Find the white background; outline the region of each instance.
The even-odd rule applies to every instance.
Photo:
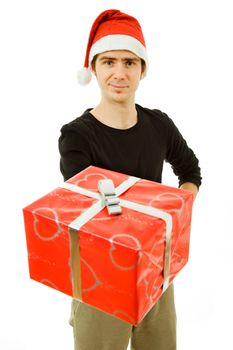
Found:
[[[137,94],[137,103],[147,107],[162,109],[172,118],[200,160],[203,178],[203,183],[194,208],[189,263],[176,279],[175,289],[178,324],[178,350],[233,349],[232,328],[233,301],[232,274],[233,255],[232,250],[232,208],[233,192],[231,167],[233,146],[231,121],[233,114],[232,99],[233,63],[231,1],[199,0],[194,1],[180,0],[147,1],[131,0],[124,1],[116,0],[85,1],[63,0],[8,0],[0,4],[0,58],[1,172],[1,234],[0,257],[1,289],[0,308],[0,348],[4,350],[64,350],[73,349],[72,329],[68,324],[71,298],[29,279],[26,244],[22,213],[22,208],[48,192],[61,183],[62,179],[59,169],[59,156],[57,144],[61,126],[78,116],[88,107],[92,107],[100,100],[95,80],[87,87],[79,87],[76,81],[76,71],[83,66],[86,44],[91,24],[99,13],[108,8],[117,8],[138,18],[142,26],[147,43],[150,65],[148,76],[142,81]],[[164,183],[177,186],[177,179],[167,165],[164,170]]]

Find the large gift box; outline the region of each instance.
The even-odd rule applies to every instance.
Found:
[[[158,183],[93,166],[89,166],[54,190],[23,209],[27,243],[30,277],[37,281],[64,293],[122,320],[136,326],[150,310],[188,260],[191,217],[193,200],[193,194],[189,191],[166,186]]]

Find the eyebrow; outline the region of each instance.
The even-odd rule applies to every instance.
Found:
[[[125,61],[140,61],[140,58],[135,57],[131,58],[133,57],[125,57],[120,60]],[[104,56],[99,59],[100,61],[107,60],[111,60],[115,61],[118,59],[115,57],[108,56]]]

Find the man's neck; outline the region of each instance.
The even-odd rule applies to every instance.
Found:
[[[135,105],[135,103],[128,104],[114,103],[105,103],[101,101],[100,104],[90,111],[93,116],[97,119],[104,124],[117,129],[127,129],[133,126],[137,123],[137,111]]]

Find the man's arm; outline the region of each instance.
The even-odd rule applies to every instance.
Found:
[[[194,200],[195,199],[198,192],[198,187],[193,183],[190,182],[186,182],[184,183],[179,187],[182,189],[188,190],[192,192],[193,192],[194,196]]]
[[[58,143],[60,155],[60,169],[65,181],[67,180],[82,170],[91,165],[91,160],[89,146],[85,132],[81,127],[74,122],[71,123],[64,125],[61,130],[61,134],[59,138]]]
[[[168,123],[168,147],[166,155],[166,160],[170,163],[175,174],[179,179],[179,186],[180,188],[189,190],[193,192],[195,198],[197,194],[199,188],[201,184],[202,179],[198,160],[193,151],[187,144],[185,140],[176,126],[172,120],[165,114],[164,115]]]

